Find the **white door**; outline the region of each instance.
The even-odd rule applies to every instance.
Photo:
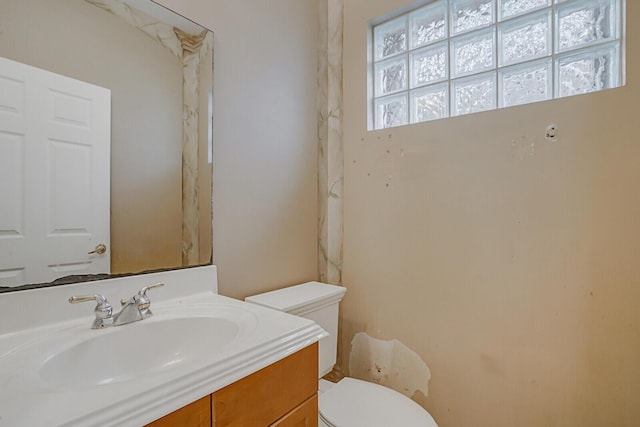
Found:
[[[76,274],[110,273],[110,90],[26,65],[0,57],[0,286],[14,286],[26,283],[48,282],[64,276]],[[105,245],[106,252],[89,254],[99,245]]]

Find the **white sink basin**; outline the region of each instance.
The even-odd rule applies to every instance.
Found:
[[[95,335],[69,348],[63,350],[47,360],[42,366],[39,373],[42,381],[57,389],[82,389],[136,379],[148,374],[182,366],[187,363],[198,361],[220,351],[238,336],[241,327],[235,322],[223,317],[194,317],[172,318],[157,320],[153,318],[107,330],[97,330]]]
[[[131,277],[74,285],[48,288],[0,295],[0,426],[33,427],[105,427],[144,425],[267,366],[323,338],[327,334],[312,321],[218,295],[206,290],[211,286],[210,269],[195,268],[160,274],[155,280],[142,275],[138,281]],[[115,301],[120,295],[132,295],[145,284],[164,281],[165,286],[152,303],[153,316],[138,322],[96,330],[90,328],[93,318],[90,306],[71,307],[67,302],[69,295],[102,294]],[[39,320],[31,323],[29,328],[8,328],[17,317],[24,316],[25,305]]]

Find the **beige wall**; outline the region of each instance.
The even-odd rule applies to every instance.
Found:
[[[344,82],[345,206],[344,284],[349,288],[342,308],[342,349],[345,363],[353,334],[362,330],[380,339],[396,338],[417,352],[431,368],[430,397],[416,396],[442,427],[640,426],[640,138],[640,123],[637,110],[640,73],[640,26],[640,2],[627,1],[627,87],[604,92],[382,131],[366,131],[366,21],[406,4],[407,0],[345,0]],[[560,129],[557,143],[544,140],[544,128],[553,121]]]
[[[149,269],[181,265],[181,168],[182,68],[179,60],[153,40],[121,19],[83,1],[71,0],[1,0],[0,27],[0,55],[28,64],[107,88],[112,91],[111,220],[112,273],[134,272]]]
[[[317,5],[315,0],[227,1],[193,0],[162,0],[161,3],[214,31],[214,125],[213,180],[214,190],[213,213],[213,261],[218,267],[220,293],[235,298],[287,285],[315,279],[317,272],[317,140],[316,129]]]

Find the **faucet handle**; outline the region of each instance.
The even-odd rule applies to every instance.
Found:
[[[138,295],[145,296],[146,296],[147,291],[164,286],[164,283],[159,283],[151,285],[142,288],[138,293]]]
[[[140,291],[131,298],[127,300],[122,298],[121,303],[123,307],[131,304],[136,306],[142,319],[149,318],[152,314],[150,307],[151,302],[147,294],[147,292],[152,289],[164,286],[163,282],[143,287]]]
[[[84,302],[92,301],[96,301],[98,307],[111,307],[110,303],[108,302],[107,298],[99,294],[94,295],[80,296],[73,296],[69,297],[68,302],[74,304]]]
[[[92,326],[93,329],[98,329],[109,325],[109,321],[112,320],[112,314],[113,310],[111,305],[108,301],[107,298],[99,294],[94,295],[80,296],[72,296],[68,299],[69,303],[75,304],[83,302],[94,301],[97,303],[94,311],[96,317]]]
[[[147,292],[152,289],[164,286],[164,283],[158,283],[152,285],[146,286],[139,290],[139,292],[130,299],[121,299],[121,305],[123,306],[131,302],[133,302],[137,304],[141,310],[149,308],[150,301],[147,295]],[[141,304],[144,305],[141,308]]]
[[[134,298],[136,299],[136,303],[144,318],[146,318],[152,315],[151,309],[149,309],[151,302],[148,296],[147,297],[147,292],[152,289],[158,288],[164,286],[164,283],[159,283],[144,287],[143,287]]]

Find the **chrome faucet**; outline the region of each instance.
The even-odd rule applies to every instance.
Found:
[[[135,295],[128,300],[121,300],[122,310],[113,316],[113,309],[107,298],[99,294],[90,296],[73,296],[69,298],[69,303],[77,303],[91,301],[95,300],[97,304],[94,310],[96,317],[91,327],[93,329],[100,329],[111,326],[118,326],[142,320],[152,316],[150,308],[150,300],[147,294],[148,290],[164,286],[163,282],[156,284],[144,287]]]

